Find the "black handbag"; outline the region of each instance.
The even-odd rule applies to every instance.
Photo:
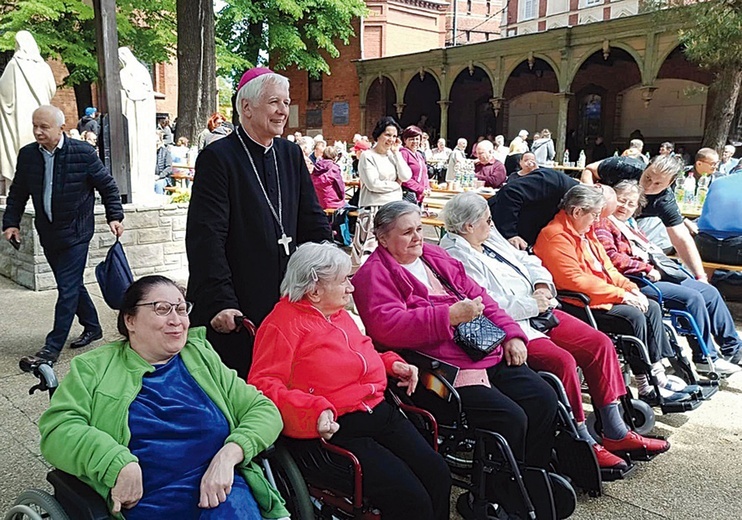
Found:
[[[470,321],[460,324],[455,327],[454,338],[454,342],[461,347],[464,352],[474,361],[480,361],[497,349],[501,343],[505,340],[506,334],[501,328],[496,325],[487,317],[480,315]],[[449,282],[438,273],[433,268],[425,259],[421,257],[422,260],[445,288],[461,300],[466,299]]]
[[[661,280],[678,284],[690,278],[690,277],[677,262],[668,257],[664,253],[658,252],[649,252],[649,258],[650,262],[661,275]]]
[[[531,327],[539,332],[546,334],[560,323],[559,319],[554,313],[552,309],[547,309],[547,310],[534,317],[530,318],[529,322]]]

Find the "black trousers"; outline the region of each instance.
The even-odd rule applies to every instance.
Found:
[[[101,329],[96,309],[83,283],[83,275],[86,264],[89,246],[88,241],[62,250],[44,250],[44,254],[53,272],[57,285],[58,295],[55,310],[53,330],[46,337],[45,346],[57,352],[61,351],[67,338],[75,316],[77,315],[79,321],[86,331],[96,331]]]
[[[507,366],[505,360],[487,370],[492,389],[482,386],[469,386],[457,388],[470,424],[476,428],[491,430],[502,435],[507,440],[516,459],[529,465],[544,468],[548,467],[554,442],[557,408],[557,396],[551,387],[535,372],[525,365],[517,366]]]
[[[701,257],[704,261],[732,265],[742,265],[742,236],[731,237],[724,239],[719,239],[707,233],[699,233],[695,238],[695,242]]]
[[[649,299],[647,312],[643,313],[635,307],[625,304],[616,304],[608,311],[596,309],[591,310],[601,331],[635,336],[647,346],[651,363],[656,362],[666,357],[673,357],[674,353],[662,326],[662,310],[656,301]],[[567,312],[581,318],[585,317],[585,312],[583,308],[563,303],[563,309]],[[635,373],[644,373],[645,371],[641,366],[631,366]]]
[[[448,520],[451,479],[447,464],[397,408],[383,402],[374,408],[372,413],[356,412],[344,415],[338,419],[340,429],[329,441],[350,451],[359,459],[363,472],[363,493],[375,507],[381,510],[384,520]]]

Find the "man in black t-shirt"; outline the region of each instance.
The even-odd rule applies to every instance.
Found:
[[[658,217],[666,228],[669,239],[683,263],[695,276],[698,280],[707,281],[707,277],[697,248],[676,201],[671,187],[677,176],[683,169],[682,162],[675,157],[669,156],[657,156],[641,175],[640,184],[644,189],[647,200],[647,204],[641,213],[640,218]]]
[[[622,180],[639,180],[646,166],[640,159],[626,156],[614,156],[587,165],[580,178],[581,182],[588,184],[599,183],[614,186]]]

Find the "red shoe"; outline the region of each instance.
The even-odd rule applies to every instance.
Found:
[[[599,467],[606,469],[613,469],[623,471],[628,470],[628,465],[625,460],[609,452],[605,447],[600,444],[594,444],[593,447]]]
[[[670,442],[663,440],[644,437],[633,431],[629,431],[627,435],[622,440],[613,440],[603,437],[603,445],[608,451],[621,453],[644,450],[650,455],[662,453],[670,449]]]

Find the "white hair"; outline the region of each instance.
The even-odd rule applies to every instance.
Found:
[[[62,110],[55,106],[51,105],[41,105],[33,112],[32,117],[38,112],[49,112],[54,118],[55,123],[60,127],[65,126],[65,116]]]
[[[488,207],[487,201],[480,195],[471,191],[455,195],[445,206],[442,212],[442,218],[444,222],[446,231],[452,233],[462,235],[467,224],[472,224],[483,217],[486,214]]]
[[[306,243],[299,246],[289,259],[286,273],[280,286],[281,296],[286,296],[292,302],[296,302],[315,289],[319,283],[332,281],[337,279],[342,275],[350,275],[351,267],[350,256],[336,246],[328,242],[321,243]]]
[[[246,100],[251,103],[257,103],[262,96],[266,86],[272,84],[287,88],[289,88],[289,78],[276,73],[269,73],[258,76],[246,83],[238,92],[235,101],[235,106],[240,116],[240,121],[242,125],[242,101]]]

